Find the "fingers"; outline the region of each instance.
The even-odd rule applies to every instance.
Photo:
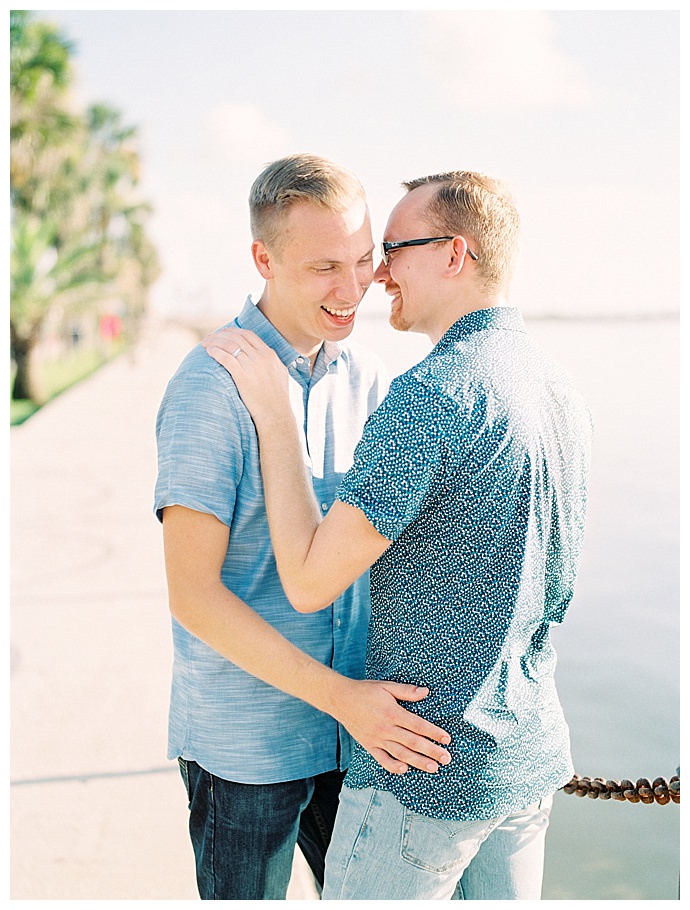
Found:
[[[394,774],[404,774],[409,768],[406,764],[394,758],[382,749],[378,748],[373,748],[369,750],[373,758],[386,770]]]
[[[388,719],[396,724],[394,733],[389,733],[385,748],[391,762],[408,765],[430,773],[438,771],[440,765],[448,765],[451,760],[451,754],[439,744],[450,744],[451,738],[447,731],[404,708],[396,703],[394,715]],[[397,700],[415,702],[423,700],[429,693],[429,688],[400,683],[384,682],[382,687]],[[393,773],[405,773],[399,770]]]
[[[400,716],[396,718],[398,725],[419,736],[447,746],[451,742],[451,738],[446,730],[405,709],[400,706]]]
[[[440,743],[447,744],[451,743],[451,737],[444,729],[407,710],[400,706],[400,714],[396,718],[396,722],[402,727],[414,733]],[[393,682],[384,682],[384,688],[399,701],[417,702],[423,700],[429,693],[428,688]]]
[[[238,365],[236,361],[237,357],[233,352],[228,350],[227,348],[215,343],[212,339],[207,343],[205,338],[202,343],[206,350],[207,354],[228,370],[232,376]]]
[[[404,773],[409,766],[431,773],[437,772],[440,766],[448,765],[452,760],[449,752],[439,744],[409,729],[410,723],[408,719],[415,716],[401,708],[400,716],[396,716],[396,721],[389,720],[377,730],[360,739],[361,744],[388,770],[394,773]],[[441,730],[417,717],[420,727],[425,725],[433,730]],[[451,738],[444,731],[440,731],[449,743]]]
[[[452,738],[446,731],[401,706],[397,700],[418,701],[426,697],[429,690],[424,687],[386,681],[348,681],[346,689],[354,687],[358,690],[354,699],[350,692],[343,705],[345,714],[338,717],[354,737],[388,771],[398,774],[403,773],[411,767],[430,773],[438,772],[440,766],[450,764],[451,754],[440,744],[449,744]]]
[[[401,724],[395,731],[394,737],[390,736],[391,742],[386,745],[390,752],[390,745],[394,747],[391,754],[423,770],[438,771],[438,764],[445,765],[450,763],[451,757],[448,751],[440,745],[423,735],[412,732]],[[450,742],[450,738],[445,732],[446,742]],[[432,729],[434,725],[429,724]]]
[[[275,382],[282,382],[285,368],[275,351],[252,332],[236,328],[225,328],[209,334],[201,342],[207,353],[227,369],[234,379],[248,374],[252,382],[261,378],[265,379],[270,375],[275,375]]]
[[[210,333],[202,339],[201,344],[207,351],[212,348],[229,353],[233,350],[232,343],[227,332],[222,330]]]
[[[201,342],[207,353],[227,369],[232,375],[239,359],[248,358],[256,352],[260,352],[263,344],[258,337],[251,332],[233,327],[218,330],[207,335]]]
[[[410,701],[415,702],[423,700],[430,693],[427,687],[395,682],[386,682],[386,689],[399,701]]]
[[[451,757],[446,751],[420,740],[411,749],[402,744],[398,738],[385,742],[382,747],[369,748],[370,753],[384,768],[392,773],[403,774],[411,767],[429,773],[436,773],[441,765],[446,765],[451,761]],[[433,750],[439,759],[435,760],[429,754]]]
[[[428,773],[436,773],[439,769],[440,764],[448,764],[450,761],[450,755],[441,750],[445,757],[443,761],[439,762],[413,749],[409,749],[396,742],[387,743],[386,750],[391,759],[399,765],[406,765],[411,766]]]
[[[253,332],[235,327],[227,327],[212,332],[205,336],[201,343],[207,350],[209,346],[217,347],[229,353],[233,353],[239,346],[244,351],[259,350],[266,345]]]
[[[252,332],[233,327],[216,330],[209,334],[202,340],[201,344],[209,355],[225,368],[236,381],[247,373],[251,377],[255,375],[257,370],[262,370],[267,358],[277,358],[275,353]]]

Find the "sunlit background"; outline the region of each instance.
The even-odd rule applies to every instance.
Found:
[[[21,92],[12,93],[12,423],[12,897],[27,899],[195,899],[184,795],[173,763],[164,762],[171,645],[160,528],[152,515],[156,410],[167,380],[201,332],[235,317],[249,292],[262,291],[251,261],[247,201],[250,184],[269,160],[302,151],[325,155],[357,172],[367,189],[377,242],[404,180],[448,169],[476,169],[509,181],[523,219],[523,252],[512,294],[536,340],[568,368],[590,403],[596,428],[585,548],[572,609],[554,636],[559,656],[558,681],[579,774],[618,779],[674,775],[679,762],[679,369],[680,11],[276,10],[249,11],[30,11],[30,21],[51,23],[69,46],[70,84],[65,94],[37,91],[29,70]],[[544,891],[545,899],[677,899],[680,807],[592,801],[558,793],[548,838]],[[429,340],[388,328],[386,296],[375,286],[366,295],[353,336],[379,351],[393,375],[426,354]],[[75,112],[77,132],[62,134],[66,111]],[[23,345],[32,355],[33,370],[18,370]]]
[[[163,273],[152,291],[154,312],[231,317],[257,280],[249,255],[247,189],[266,162],[302,150],[325,155],[355,170],[367,187],[377,241],[403,180],[447,169],[474,169],[507,179],[516,193],[524,224],[523,256],[512,299],[527,313],[597,314],[677,311],[678,306],[679,70],[679,11],[255,11],[46,11],[74,42],[77,95],[86,102],[105,101],[122,110],[125,121],[139,127],[143,194],[155,207],[150,229],[159,251]],[[372,290],[368,304],[386,306],[378,288]]]

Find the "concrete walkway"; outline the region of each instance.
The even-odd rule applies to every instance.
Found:
[[[183,788],[175,765],[165,759],[171,647],[160,528],[151,511],[156,470],[154,416],[168,379],[195,339],[188,331],[169,327],[150,329],[133,355],[122,357],[54,401],[10,434],[11,476],[11,898],[49,900],[198,900]],[[288,899],[316,899],[311,877],[298,854]]]

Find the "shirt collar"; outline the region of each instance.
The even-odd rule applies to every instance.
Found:
[[[301,356],[278,331],[257,307],[250,295],[247,299],[241,312],[234,321],[238,327],[252,331],[276,352],[285,366],[290,366]],[[323,360],[325,368],[336,361],[342,352],[339,344],[331,341],[324,341],[318,354],[317,361]]]
[[[323,356],[326,366],[327,366],[336,361],[340,356],[342,352],[341,346],[337,342],[325,340],[320,351],[320,356]]]
[[[443,348],[475,332],[487,329],[494,329],[525,332],[526,329],[522,315],[516,307],[492,307],[468,313],[455,322],[438,342],[437,349]]]

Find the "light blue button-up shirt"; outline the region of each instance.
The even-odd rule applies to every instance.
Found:
[[[550,626],[562,622],[571,600],[584,529],[591,436],[590,411],[568,377],[530,341],[518,311],[508,307],[475,311],[457,321],[421,363],[393,382],[388,396],[370,420],[337,497],[362,510],[377,530],[394,542],[371,569],[372,614],[367,653],[367,676],[429,686],[429,697],[407,707],[450,732],[452,762],[432,775],[412,769],[404,775],[388,774],[363,750],[357,746],[345,783],[354,788],[372,786],[392,792],[406,807],[433,817],[464,820],[494,818],[520,810],[567,783],[572,773],[568,731],[554,683],[556,656],[550,640]]]
[[[154,507],[159,519],[165,506],[179,505],[213,515],[230,528],[229,543],[221,574],[225,585],[300,649],[346,676],[362,679],[369,609],[369,579],[366,573],[329,608],[306,616],[295,611],[286,598],[276,570],[264,502],[257,439],[253,423],[228,372],[198,346],[186,357],[169,384],[160,407],[156,426],[159,468]],[[174,659],[169,723],[168,757],[192,760],[219,777],[243,783],[269,783],[297,779],[348,766],[351,753],[350,736],[331,717],[261,681],[230,662],[173,621]],[[254,332],[275,350],[289,371],[291,404],[302,435],[304,460],[309,466],[317,499],[324,513],[332,506],[338,484],[349,467],[366,419],[386,393],[386,379],[379,360],[354,347],[325,342],[311,373],[309,359],[301,357],[249,300],[234,324]]]

